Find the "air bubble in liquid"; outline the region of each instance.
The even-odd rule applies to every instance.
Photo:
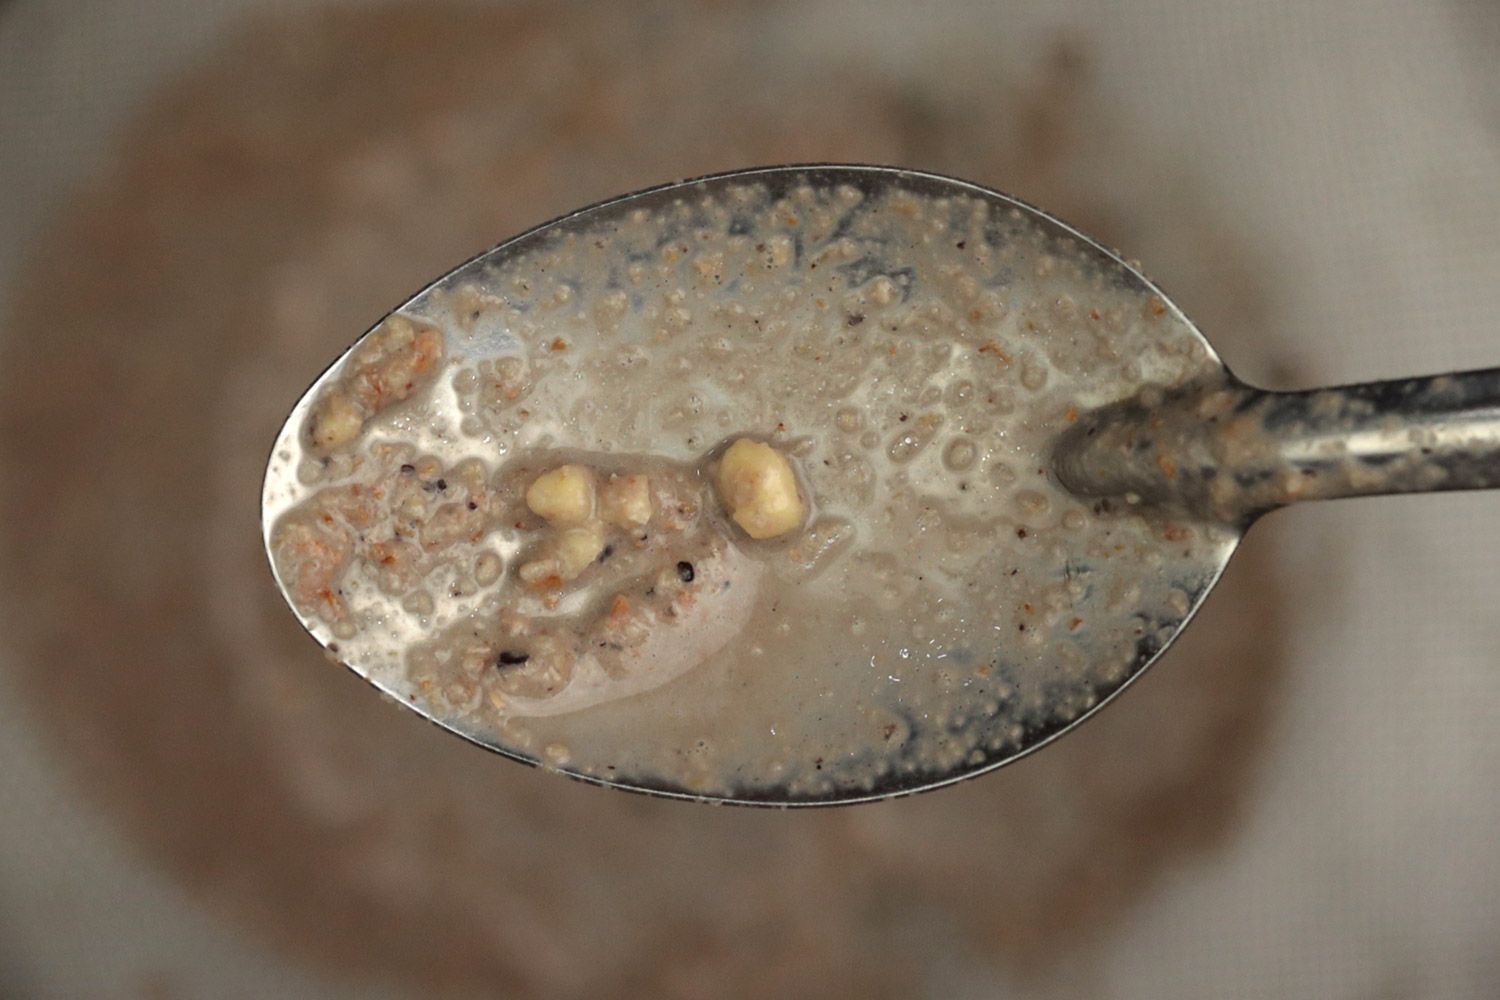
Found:
[[[972,467],[977,456],[977,451],[973,442],[965,438],[955,438],[945,447],[943,455],[943,461],[946,468],[954,472],[961,472],[966,471]]]
[[[1034,391],[1039,390],[1045,386],[1049,375],[1044,367],[1033,364],[1028,364],[1023,369],[1021,375],[1021,383],[1026,389]]]
[[[949,385],[945,394],[946,402],[953,407],[960,407],[972,400],[974,396],[974,384],[967,380],[959,380]]]

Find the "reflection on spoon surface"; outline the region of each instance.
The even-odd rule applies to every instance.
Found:
[[[999,766],[1043,744],[1098,708],[1154,659],[1193,613],[1237,545],[1240,527],[1070,494],[1050,471],[1052,444],[1096,407],[1227,378],[1219,360],[1190,323],[1138,271],[1065,225],[1012,199],[960,181],[884,167],[792,167],[745,171],[676,184],[601,204],[536,229],[466,263],[405,303],[325,373],[294,408],[274,447],[263,493],[263,526],[276,577],[305,627],[337,658],[393,696],[471,741],[587,780],[714,801],[808,804],[858,801],[934,787]],[[724,488],[725,448],[742,439],[763,446],[791,470],[750,469],[760,504],[788,500],[797,516],[759,521]]]

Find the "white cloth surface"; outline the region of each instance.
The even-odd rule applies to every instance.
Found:
[[[1149,997],[1495,997],[1500,993],[1500,505],[1494,493],[1359,501],[1280,513],[1264,528],[1288,539],[1293,665],[1269,756],[1243,826],[1229,846],[1163,878],[1125,926],[1092,945],[1074,966],[1042,981],[996,982],[991,969],[951,969],[933,995]],[[1044,28],[1084,26],[1093,42],[1100,81],[1142,129],[1207,167],[1226,216],[1276,252],[1275,273],[1283,282],[1275,341],[1311,381],[1333,383],[1500,364],[1500,7],[1492,3],[1310,2],[1295,0],[1074,0],[1013,4],[835,0],[801,5],[787,14],[787,43],[921,73],[940,66],[960,85],[964,66],[1024,47]],[[0,822],[0,957],[12,984],[44,996],[137,996],[157,963],[191,996],[332,996],[334,986],[280,965],[214,923],[109,838],[33,748],[23,719],[0,729],[0,797],[11,817],[48,817],[44,843],[18,819]],[[140,5],[78,0],[15,0],[0,9],[0,243],[0,286],[43,210],[101,148],[111,126],[160,72],[188,56],[236,4],[177,1]],[[1260,358],[1226,359],[1256,380]]]

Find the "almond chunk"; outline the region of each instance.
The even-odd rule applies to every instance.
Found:
[[[568,464],[549,471],[536,479],[526,492],[526,503],[530,509],[556,527],[570,527],[584,524],[593,518],[595,499],[594,474],[582,465]]]
[[[798,527],[806,516],[806,506],[799,494],[796,480],[788,460],[778,451],[765,443],[743,438],[734,442],[722,457],[717,470],[716,483],[720,497],[733,520],[753,539],[766,539],[784,534]]]
[[[641,475],[622,475],[614,474],[601,488],[599,497],[600,515],[605,522],[615,527],[627,530],[647,525],[652,516],[652,504],[648,477]]]

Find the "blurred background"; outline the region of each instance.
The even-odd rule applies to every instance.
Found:
[[[275,594],[259,547],[257,491],[269,440],[308,379],[391,306],[451,264],[535,222],[609,194],[705,171],[785,161],[878,161],[953,173],[1032,200],[1143,262],[1248,380],[1288,388],[1500,364],[1500,3],[1220,0],[545,2],[266,3],[252,0],[0,0],[0,732],[0,997],[469,997],[1495,997],[1500,991],[1500,509],[1492,495],[1382,499],[1283,512],[1256,527],[1191,634],[1111,709],[1048,751],[990,777],[906,801],[811,813],[718,810],[595,790],[507,764],[458,743],[325,662]]]

